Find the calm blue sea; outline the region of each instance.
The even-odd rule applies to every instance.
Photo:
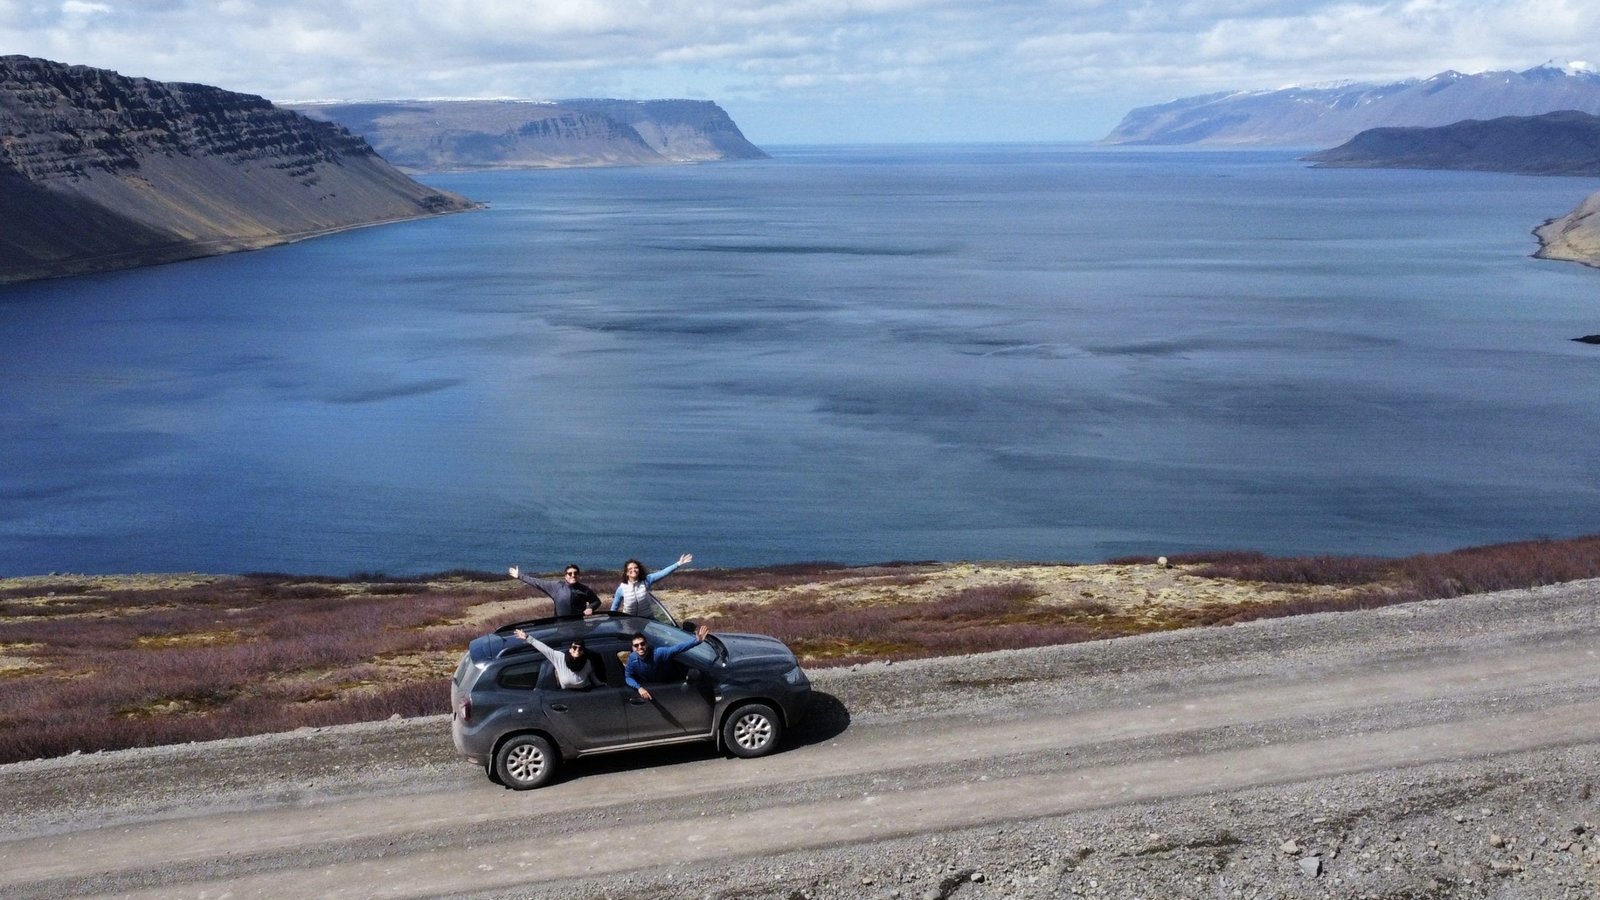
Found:
[[[1287,152],[1126,151],[1079,146],[779,148],[771,161],[690,167],[451,174],[423,180],[489,203],[487,211],[345,233],[288,247],[115,274],[0,289],[0,573],[172,571],[418,572],[460,567],[662,564],[687,551],[708,567],[825,559],[1094,559],[1216,548],[1396,555],[1514,539],[1600,532],[1600,352],[1569,338],[1600,331],[1600,270],[1531,259],[1531,228],[1598,188],[1593,181],[1471,173],[1309,169]]]

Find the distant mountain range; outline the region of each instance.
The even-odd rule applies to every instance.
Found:
[[[1439,126],[1471,119],[1538,115],[1567,109],[1600,115],[1600,73],[1585,68],[1543,65],[1522,72],[1500,71],[1470,75],[1449,71],[1421,80],[1410,80],[1382,85],[1360,84],[1219,93],[1181,99],[1132,110],[1102,142],[1112,144],[1325,147],[1341,144],[1367,129],[1398,126]]]
[[[474,208],[472,201],[419,184],[382,160],[365,141],[341,127],[277,108],[263,98],[199,84],[160,82],[22,56],[0,56],[0,283],[153,264],[266,246],[356,226],[408,219]]]
[[[389,162],[409,171],[623,165],[650,165],[767,158],[767,154],[748,141],[725,111],[710,101],[593,99],[587,100],[533,101],[505,100],[383,101],[356,103],[292,104],[291,108],[313,117],[336,122],[365,137]]]
[[[1437,127],[1390,127],[1365,130],[1341,146],[1304,157],[1324,167],[1369,167],[1479,170],[1545,175],[1600,176],[1600,116],[1570,110],[1534,116],[1509,116],[1486,120],[1468,120]]]

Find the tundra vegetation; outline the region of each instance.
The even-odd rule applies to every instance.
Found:
[[[490,628],[549,614],[549,600],[496,572],[453,571],[405,578],[364,572],[341,578],[262,573],[235,576],[43,576],[0,580],[0,762],[447,712],[449,675],[467,641]],[[717,630],[769,633],[791,645],[809,668],[1078,642],[1187,627],[1222,626],[1257,618],[1362,608],[1600,577],[1600,535],[1573,539],[1522,542],[1396,559],[1324,556],[1284,558],[1241,552],[1117,560],[1097,565],[902,562],[852,567],[820,562],[747,569],[692,569],[677,573],[661,594],[680,615],[710,621]],[[616,572],[591,571],[585,579],[598,586],[616,582]]]

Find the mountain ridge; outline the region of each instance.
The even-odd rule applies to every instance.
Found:
[[[493,100],[413,100],[298,103],[289,107],[314,118],[336,122],[365,137],[381,155],[402,170],[414,172],[484,169],[659,165],[770,158],[747,140],[724,110],[712,101],[587,99],[551,100]]]
[[[1519,72],[1495,71],[1469,75],[1450,70],[1427,77],[1384,84],[1356,83],[1208,93],[1131,110],[1100,143],[1139,145],[1280,146],[1325,147],[1339,144],[1370,128],[1393,126],[1440,126],[1467,119],[1536,115],[1568,109],[1600,115],[1600,73],[1584,68],[1546,64]]]
[[[1402,126],[1367,129],[1340,146],[1303,157],[1323,168],[1418,168],[1510,172],[1524,174],[1576,176],[1600,176],[1600,117],[1572,109],[1531,116],[1505,116],[1487,120],[1469,119],[1442,126]]]

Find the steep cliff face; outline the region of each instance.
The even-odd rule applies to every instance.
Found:
[[[1357,84],[1219,93],[1180,99],[1131,111],[1102,142],[1117,144],[1330,147],[1371,128],[1401,126],[1438,126],[1469,119],[1538,115],[1565,109],[1600,114],[1600,73],[1585,68],[1544,65],[1521,72],[1499,71],[1470,75],[1449,71],[1426,78],[1381,85]]]
[[[387,164],[362,139],[339,127],[277,108],[262,98],[195,84],[154,82],[97,69],[10,55],[0,61],[0,283],[163,262],[271,245],[340,229],[472,208],[470,201],[414,182]]]
[[[634,101],[600,99],[551,101],[382,101],[363,103],[307,104],[293,107],[309,116],[336,122],[365,137],[388,161],[411,171],[665,164],[767,158],[767,154],[747,141],[729,116],[713,102],[680,100]]]

